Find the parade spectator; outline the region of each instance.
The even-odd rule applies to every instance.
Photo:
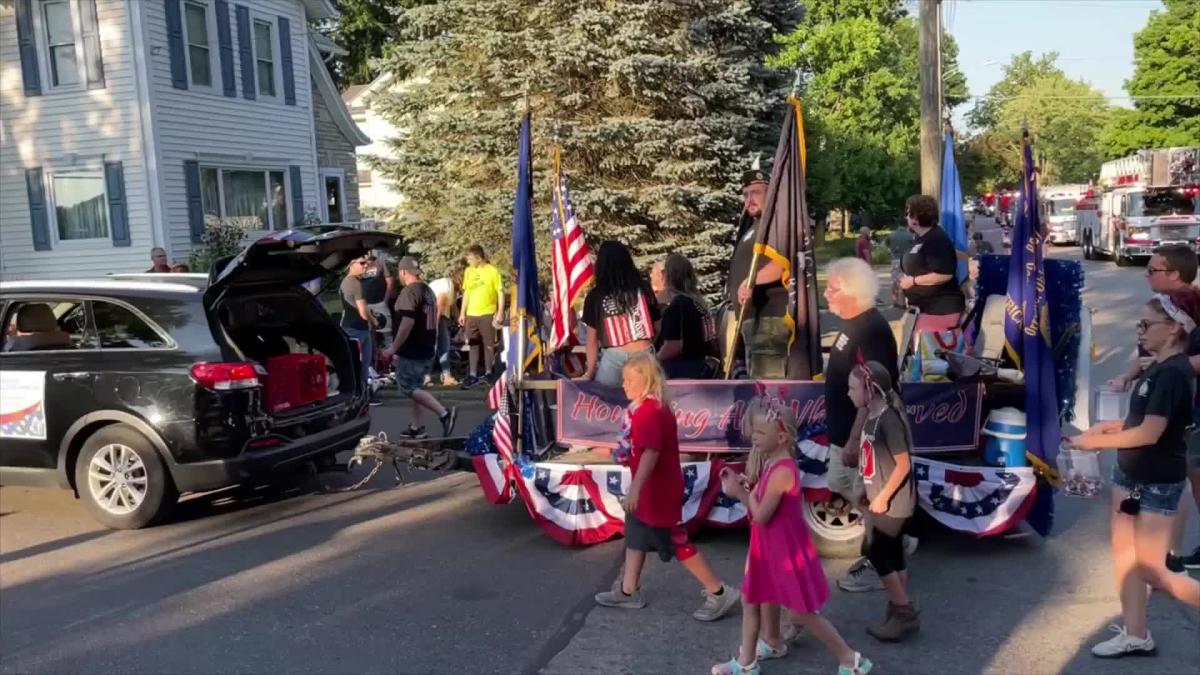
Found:
[[[451,328],[456,311],[457,296],[462,284],[465,263],[458,261],[452,267],[448,275],[432,281],[429,285],[437,298],[438,316],[438,327],[437,344],[432,373],[434,380],[445,386],[454,386],[460,383],[452,375],[450,368]]]
[[[914,237],[907,227],[900,227],[893,231],[887,236],[886,243],[890,256],[891,280],[891,298],[893,307],[906,307],[907,303],[900,285],[900,280],[903,275],[902,268],[903,257],[908,253],[913,244]]]
[[[878,279],[871,267],[857,258],[841,258],[830,264],[827,271],[828,279],[824,294],[829,311],[841,320],[840,330],[832,344],[825,372],[825,397],[827,430],[830,446],[827,477],[830,490],[835,494],[835,500],[845,511],[861,502],[864,491],[862,479],[857,469],[858,449],[849,444],[859,411],[849,395],[849,378],[860,359],[885,364],[893,383],[899,383],[898,350],[893,330],[873,302],[878,293]],[[881,585],[868,558],[863,557],[852,566],[847,576],[838,582],[839,587],[850,592],[861,592],[882,589]]]
[[[177,263],[171,267],[170,272],[175,273],[190,273],[190,269],[189,265],[182,263]]]
[[[1151,290],[1156,293],[1168,293],[1176,291],[1195,291],[1194,283],[1197,276],[1197,257],[1187,244],[1170,244],[1157,247],[1146,267],[1146,277]],[[1200,568],[1200,545],[1188,556],[1181,556],[1183,549],[1183,538],[1189,509],[1181,508],[1177,516],[1167,560],[1167,567],[1175,572],[1182,572],[1187,568]],[[1188,462],[1192,496],[1200,510],[1200,435],[1188,434]],[[1131,383],[1137,380],[1152,361],[1144,349],[1139,346],[1138,355],[1127,372],[1108,383],[1111,389],[1126,391]],[[1195,331],[1189,335],[1185,351],[1195,372],[1200,376],[1200,331]],[[1200,397],[1194,412],[1200,420]]]
[[[374,358],[374,342],[373,333],[377,324],[377,319],[369,309],[364,295],[361,278],[370,261],[365,254],[350,262],[346,274],[338,290],[342,306],[341,325],[344,331],[359,343],[361,362],[361,376],[363,384],[369,387],[371,366]],[[383,404],[372,391],[369,404],[375,406]]]
[[[743,619],[739,655],[712,668],[713,675],[759,674],[759,661],[782,658],[788,651],[780,629],[782,607],[789,609],[791,622],[809,630],[839,662],[839,675],[867,674],[874,665],[847,644],[832,624],[819,613],[830,597],[820,560],[803,517],[801,478],[794,456],[798,433],[796,415],[781,400],[760,398],[752,402],[741,427],[749,432],[752,447],[743,476],[726,467],[720,474],[724,493],[743,502],[749,514],[751,533],[742,586]]]
[[[420,424],[422,410],[429,410],[437,416],[442,425],[443,437],[449,437],[455,425],[458,410],[454,407],[447,409],[431,394],[421,389],[422,383],[431,370],[438,343],[438,302],[433,290],[423,282],[421,269],[414,258],[405,255],[397,264],[398,274],[403,285],[395,304],[397,322],[393,344],[382,353],[386,361],[395,357],[395,375],[397,386],[401,394],[412,401],[412,420],[402,436],[412,439],[427,438],[424,426]]]
[[[649,274],[651,290],[653,291],[656,304],[660,314],[665,311],[670,301],[670,294],[667,289],[667,284],[665,276],[665,260],[660,259],[653,263]]]
[[[916,325],[917,332],[939,332],[955,329],[965,307],[965,296],[956,279],[957,265],[957,250],[947,234],[938,224],[939,206],[936,200],[926,195],[915,195],[906,200],[906,224],[915,236],[913,246],[903,259],[900,286],[904,290],[908,303],[920,311]]]
[[[1150,362],[1134,384],[1126,420],[1099,423],[1069,441],[1074,447],[1085,450],[1120,449],[1113,472],[1111,535],[1113,559],[1121,603],[1123,626],[1113,628],[1117,635],[1092,647],[1093,655],[1106,658],[1155,654],[1155,645],[1147,624],[1147,607],[1150,586],[1194,607],[1200,607],[1200,581],[1168,571],[1165,562],[1175,515],[1187,480],[1186,433],[1193,420],[1195,373],[1185,353],[1188,338],[1200,318],[1200,303],[1196,294],[1184,289],[1155,294],[1144,308],[1137,326],[1139,344],[1149,354]]]
[[[665,375],[652,353],[639,352],[623,364],[621,384],[630,403],[626,410],[621,442],[613,457],[629,466],[632,477],[623,505],[625,512],[624,532],[625,554],[622,573],[609,591],[597,594],[594,601],[601,606],[641,610],[646,605],[639,586],[647,553],[656,553],[664,563],[676,558],[704,587],[705,603],[692,616],[699,621],[716,621],[738,605],[739,593],[719,578],[689,539],[687,532],[681,525],[684,484],[678,445],[678,431],[675,416],[664,396]],[[603,246],[599,258],[604,259]]]
[[[604,241],[599,248],[595,265],[595,285],[586,297],[581,320],[588,327],[586,343],[587,365],[582,379],[594,379],[597,383],[611,387],[620,386],[622,367],[631,357],[640,352],[647,352],[653,355],[654,323],[658,318],[652,292],[639,275],[628,249],[618,241]]]
[[[459,325],[464,328],[469,348],[469,375],[462,385],[465,390],[486,381],[495,365],[496,347],[496,332],[504,320],[505,303],[500,272],[487,258],[483,248],[477,244],[468,248],[466,255],[467,265],[463,278],[463,298],[459,318]]]
[[[872,252],[871,233],[870,229],[866,227],[862,227],[859,231],[859,235],[856,241],[856,256],[868,264],[872,264]]]
[[[860,451],[858,465],[869,507],[866,517],[867,556],[887,591],[888,603],[884,624],[866,629],[868,633],[880,641],[893,642],[903,640],[919,630],[919,617],[907,594],[908,577],[903,534],[916,506],[915,480],[912,473],[912,432],[904,405],[896,391],[888,369],[878,361],[866,361],[853,370],[849,379],[849,394],[863,419],[860,437],[855,439]]]
[[[767,189],[767,176],[760,170],[752,170],[743,175],[743,189],[744,209],[727,282],[727,295],[734,318],[740,314],[742,305],[746,307],[742,321],[734,335],[725,334],[729,340],[740,339],[748,373],[751,378],[783,379],[786,374],[787,353],[792,334],[787,322],[788,291],[782,282],[782,268],[780,264],[764,256],[759,256],[754,277],[750,277],[750,269],[755,257],[753,251]]]
[[[384,257],[386,252],[382,250],[371,250],[367,255],[368,262],[360,280],[362,286],[364,299],[367,303],[369,311],[374,315],[376,322],[374,329],[377,349],[385,349],[390,347],[393,334],[391,300],[394,296],[394,282],[390,274]]]
[[[662,315],[658,352],[658,357],[669,379],[699,379],[708,377],[710,368],[706,359],[718,357],[718,351],[716,327],[708,305],[698,291],[698,280],[691,262],[682,254],[672,253],[665,259],[665,286],[664,295],[667,299],[667,305]]]
[[[979,232],[975,232],[972,236],[971,250],[970,253],[971,257],[978,257],[984,255],[990,255],[995,253],[994,248],[992,244],[985,239],[983,233]]]
[[[147,273],[171,273],[171,268],[166,250],[160,247],[156,247],[151,250],[152,267],[145,271]]]

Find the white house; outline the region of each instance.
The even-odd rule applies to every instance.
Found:
[[[379,209],[393,209],[404,201],[404,196],[394,189],[392,182],[370,167],[369,157],[388,157],[392,154],[387,142],[397,137],[401,131],[381,115],[373,104],[373,97],[384,92],[402,90],[403,83],[396,85],[391,74],[382,74],[369,84],[349,86],[341,95],[354,121],[372,141],[368,144],[357,148],[359,193],[363,211],[371,213]]]
[[[251,237],[302,222],[307,211],[314,210],[322,220],[358,221],[353,170],[347,175],[346,153],[370,140],[353,124],[324,65],[318,42],[309,37],[308,22],[337,17],[331,0],[0,0],[0,279],[16,279],[145,270],[152,246],[165,247],[172,261],[184,261],[211,219],[237,219]]]

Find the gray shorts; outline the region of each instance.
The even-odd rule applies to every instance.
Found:
[[[416,360],[399,357],[395,369],[395,377],[399,392],[406,398],[410,398],[415,390],[420,389],[426,376],[432,371],[432,359],[424,360]]]

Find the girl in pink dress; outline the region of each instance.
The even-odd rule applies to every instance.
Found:
[[[712,668],[713,675],[759,675],[759,661],[785,657],[787,648],[780,632],[781,607],[788,607],[796,624],[808,630],[839,660],[839,675],[867,675],[874,665],[845,642],[832,624],[818,613],[829,597],[828,584],[802,514],[800,477],[793,453],[797,438],[796,417],[781,401],[764,396],[751,403],[742,427],[750,432],[752,448],[747,464],[747,475],[739,475],[727,468],[720,474],[725,493],[742,501],[747,507],[751,521],[751,538],[742,587],[743,620],[740,650],[737,657]]]

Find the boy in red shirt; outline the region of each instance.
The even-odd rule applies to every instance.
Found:
[[[596,595],[594,600],[602,606],[635,609],[646,607],[639,583],[647,552],[655,552],[665,563],[676,557],[705,588],[705,604],[692,615],[699,621],[716,621],[740,602],[738,591],[722,582],[690,541],[681,524],[684,486],[679,454],[676,422],[673,411],[663,400],[665,376],[656,359],[647,351],[631,357],[623,368],[623,388],[631,403],[626,411],[622,443],[613,454],[619,463],[628,463],[632,476],[628,495],[624,498],[626,551],[623,572],[610,590]]]

